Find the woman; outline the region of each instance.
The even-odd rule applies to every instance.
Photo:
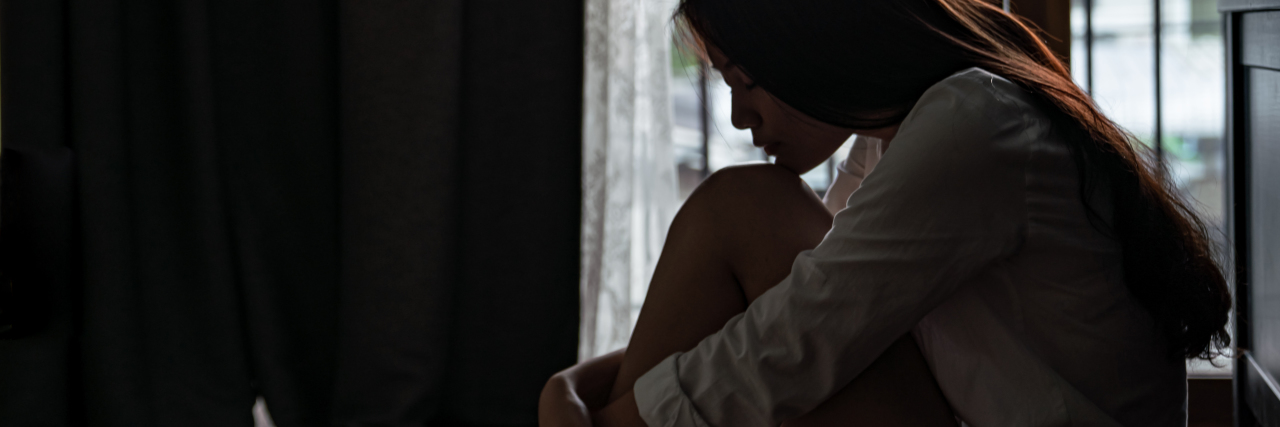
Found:
[[[675,219],[629,348],[567,370],[549,380],[539,407],[544,424],[588,425],[587,408],[599,425],[775,425],[779,424],[947,425],[958,419],[970,425],[1185,425],[1185,358],[1211,358],[1229,342],[1225,327],[1231,299],[1201,221],[1120,128],[1103,116],[1034,33],[1016,19],[982,0],[867,0],[861,1],[683,0],[677,13],[733,89],[733,125],[752,130],[755,143],[777,157],[776,164],[731,168],[711,176],[692,196]],[[883,156],[834,218],[796,176],[818,164],[854,132],[880,142]]]

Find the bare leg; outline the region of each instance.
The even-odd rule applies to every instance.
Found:
[[[818,198],[795,174],[774,165],[754,165],[724,169],[711,177],[694,192],[674,220],[633,335],[610,397],[610,402],[628,392],[640,375],[674,352],[689,350],[705,337],[721,329],[728,319],[745,310],[750,302],[789,275],[792,262],[798,253],[816,246],[830,228],[832,217]],[[955,425],[955,420],[913,339],[908,335],[899,340],[853,382],[815,410],[787,424],[792,426],[843,425]]]

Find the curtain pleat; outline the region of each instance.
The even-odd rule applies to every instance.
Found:
[[[582,6],[580,2],[417,1],[185,0],[58,1],[12,0],[0,4],[3,146],[74,151],[78,222],[71,225],[80,249],[75,277],[60,279],[49,326],[29,337],[0,337],[0,425],[253,426],[251,407],[261,395],[276,425],[534,425],[538,392],[547,377],[574,362],[577,343],[582,71]]]
[[[549,376],[575,362],[579,315],[577,285],[578,281],[581,139],[583,51],[582,1],[516,2],[501,0],[469,0],[465,2],[460,147],[462,171],[460,256],[461,275],[456,304],[457,314],[449,391],[457,418],[471,424],[515,424],[536,421],[536,396]]]
[[[337,5],[329,2],[217,0],[202,6],[210,14],[213,55],[209,67],[214,78],[215,108],[208,114],[214,121],[220,169],[230,233],[241,304],[242,329],[256,392],[264,397],[277,427],[327,425],[329,418],[337,350],[340,272],[339,187],[339,115]]]
[[[459,211],[457,205],[461,189],[459,158],[462,1],[342,2],[341,36],[342,64],[342,227],[342,333],[334,408],[337,421],[352,425],[419,426],[445,409],[446,375],[455,288],[457,281]]]
[[[16,194],[12,186],[20,182],[14,175],[39,176],[58,174],[57,170],[18,170],[17,166],[37,166],[10,155],[20,153],[38,156],[68,150],[65,146],[65,63],[60,47],[65,42],[64,5],[57,2],[0,2],[0,56],[0,113],[4,114],[0,144],[4,145],[0,168],[0,203],[0,228],[0,256],[7,257],[0,261],[0,288],[22,281],[23,274],[15,264],[23,261],[8,258],[10,253],[24,249],[11,228],[20,217],[14,214],[19,207],[9,205]],[[48,288],[48,293],[37,290],[3,293],[0,297],[16,299],[0,302],[3,307],[22,305],[49,307],[48,322],[42,330],[33,330],[19,340],[0,340],[0,425],[68,425],[78,420],[69,411],[75,403],[72,379],[78,369],[75,310],[72,303],[75,299],[75,278],[69,276],[30,284]],[[25,303],[19,299],[22,294],[48,296],[45,302]],[[75,226],[72,218],[68,224],[48,224],[66,228]],[[28,17],[27,21],[10,22],[14,16]],[[70,176],[48,177],[72,182]],[[25,240],[54,237],[29,235]],[[28,251],[27,256],[41,256]]]
[[[79,155],[84,275],[83,384],[87,425],[251,425],[252,419],[242,410],[253,402],[234,256],[212,112],[214,102],[208,15],[200,2],[136,2],[117,4],[69,2],[67,41],[69,146]]]

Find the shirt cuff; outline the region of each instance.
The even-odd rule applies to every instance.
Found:
[[[683,353],[677,353],[670,356],[636,380],[633,390],[640,415],[649,427],[709,427],[679,384],[677,358]]]
[[[849,159],[847,158],[836,165],[836,168],[839,173],[858,177],[862,178],[861,174],[856,174],[850,170],[847,164]]]

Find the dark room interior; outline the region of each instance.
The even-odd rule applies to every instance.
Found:
[[[675,14],[679,5],[722,0],[385,1],[211,0],[0,0],[0,426],[549,426],[545,399],[556,374],[626,348],[665,267],[654,267],[699,191],[744,163],[785,163],[743,126],[741,95],[758,83],[788,103],[788,87],[760,71],[745,88],[707,48],[730,33],[694,34],[708,24]],[[1077,88],[1136,145],[1151,152],[1159,173],[1202,221],[1230,293],[1229,345],[1212,359],[1186,362],[1185,426],[1280,426],[1280,75],[1280,0],[1006,0],[984,6],[1011,14],[1034,30]],[[849,141],[796,173],[813,200],[832,199],[855,144]],[[956,422],[985,426],[975,419],[938,374]],[[715,425],[713,408],[688,406],[701,425]],[[789,63],[800,64],[816,44],[797,48]],[[706,387],[676,382],[693,396]],[[913,116],[901,112],[902,139]],[[923,4],[989,0],[911,0]]]

